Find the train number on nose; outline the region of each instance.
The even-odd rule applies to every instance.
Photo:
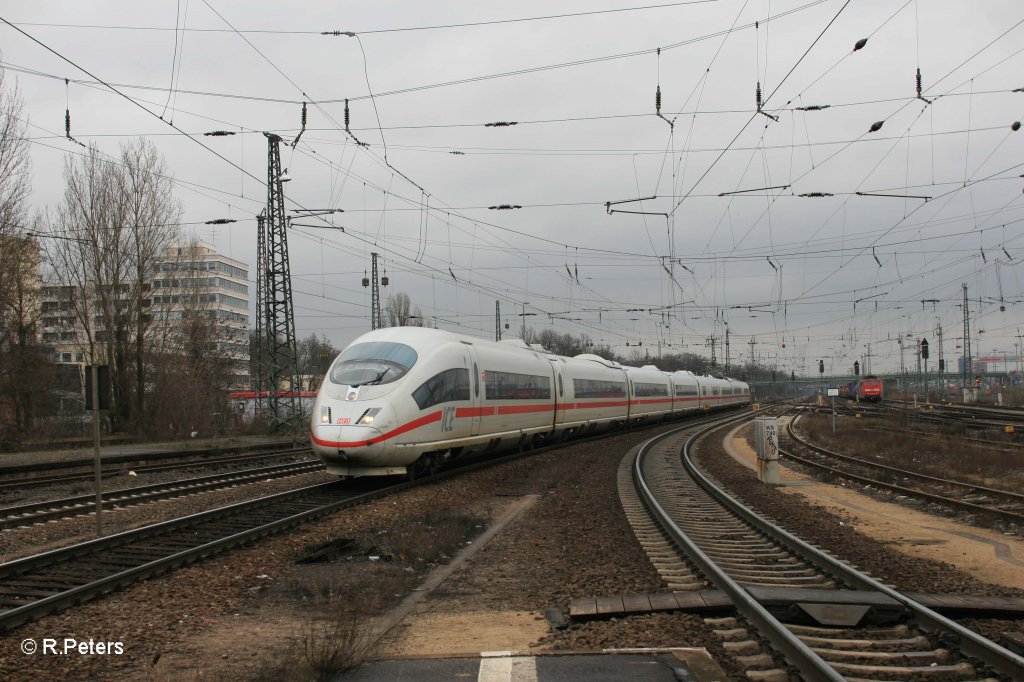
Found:
[[[442,412],[441,427],[441,432],[450,432],[454,430],[456,409],[454,406],[444,407]]]

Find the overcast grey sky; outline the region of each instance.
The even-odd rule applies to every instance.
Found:
[[[70,109],[73,137],[113,155],[124,139],[146,135],[166,154],[191,231],[234,258],[254,263],[256,216],[266,199],[267,130],[293,141],[300,126],[301,102],[308,101],[308,126],[296,147],[282,146],[288,208],[344,209],[322,220],[302,219],[289,233],[298,332],[323,334],[342,346],[369,328],[369,292],[359,285],[374,250],[392,282],[384,294],[403,291],[440,327],[493,338],[496,299],[513,333],[526,313],[529,326],[581,334],[614,346],[710,353],[705,341],[730,329],[732,362],[746,362],[750,352],[789,371],[813,373],[820,357],[838,374],[870,351],[875,372],[900,367],[899,336],[928,337],[937,357],[937,325],[952,368],[963,340],[962,283],[968,285],[975,356],[1015,356],[1021,326],[1024,243],[1024,132],[1010,129],[1023,115],[1024,5],[1017,0],[910,0],[710,0],[703,2],[454,2],[294,3],[215,0],[161,0],[157,2],[0,2],[0,16],[37,41],[2,23],[3,66],[22,91],[31,125],[35,209],[60,201],[64,157],[83,150],[63,137],[64,109]],[[916,97],[915,71],[920,66],[927,102]],[[215,228],[201,224],[216,217],[239,221]],[[350,136],[344,132],[344,99],[350,106]],[[756,112],[756,86],[760,80],[764,115]],[[655,94],[660,84],[662,118],[656,117]],[[234,137],[203,136],[213,130],[234,131]]]

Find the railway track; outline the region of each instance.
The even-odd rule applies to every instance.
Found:
[[[8,630],[28,621],[91,599],[97,596],[303,523],[408,487],[414,483],[384,486],[378,482],[330,482],[227,506],[9,562],[0,565],[0,629]]]
[[[226,457],[215,457],[205,454],[200,458],[191,458],[181,461],[146,464],[144,457],[134,457],[133,464],[121,464],[102,468],[102,478],[107,479],[125,475],[132,471],[136,474],[161,472],[179,469],[218,466],[233,466],[273,458],[290,457],[309,454],[310,450],[307,446],[254,452]],[[2,474],[5,478],[0,481],[0,491],[46,486],[94,479],[91,461],[87,463],[77,462],[72,464],[48,463],[44,465],[45,471],[37,473],[41,467],[30,465],[5,468]],[[53,469],[66,468],[84,468],[90,467],[83,471],[60,473],[47,473]]]
[[[228,506],[0,564],[0,630],[9,630],[22,624],[182,566],[334,513],[342,509],[480,468],[562,447],[568,443],[558,443],[496,458],[483,459],[408,482],[396,483],[376,478],[334,482],[290,491]],[[572,440],[567,444],[580,444],[603,436]]]
[[[648,441],[625,467],[628,487],[635,487],[633,504],[625,494],[624,504],[652,561],[673,589],[696,589],[707,581],[725,593],[733,604],[740,618],[709,619],[708,623],[754,679],[788,679],[790,665],[805,680],[880,679],[977,679],[996,672],[1010,679],[1024,679],[1024,659],[927,608],[907,596],[820,551],[743,506],[699,472],[690,457],[695,439],[717,427],[683,427]]]
[[[798,454],[791,449],[779,449],[782,456],[812,468],[868,486],[940,505],[957,511],[980,515],[1020,526],[1024,525],[1024,495],[1008,491],[995,489],[975,484],[935,477],[836,452],[811,443],[797,435],[794,430],[795,419],[789,421],[786,431],[788,438],[806,452]]]
[[[325,466],[318,460],[304,460],[295,462],[245,469],[205,476],[147,485],[102,493],[102,507],[105,511],[191,495],[273,479],[284,478],[322,470]],[[0,508],[0,529],[7,531],[36,524],[95,513],[95,494],[87,494],[56,499],[52,499]]]
[[[972,429],[996,430],[1003,431],[1007,427],[1013,427],[1013,435],[1024,428],[1024,411],[1018,408],[1005,408],[971,405],[959,405],[939,403],[915,404],[902,401],[885,400],[881,403],[882,407],[905,414],[910,420],[942,424],[955,422]]]

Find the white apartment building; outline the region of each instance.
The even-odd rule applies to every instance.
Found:
[[[171,330],[185,315],[200,313],[216,321],[217,336],[210,349],[230,361],[228,388],[232,390],[246,390],[250,388],[249,367],[249,305],[250,301],[247,264],[218,253],[213,246],[200,242],[194,245],[176,245],[169,248],[167,255],[155,266],[150,285],[150,307],[154,325]]]
[[[150,323],[147,334],[160,341],[159,348],[172,354],[180,347],[180,321],[188,315],[201,315],[216,322],[216,333],[208,350],[218,353],[229,362],[227,390],[245,390],[249,389],[249,292],[247,264],[218,253],[213,246],[202,242],[192,245],[174,245],[156,262],[147,284],[147,301]],[[41,310],[42,342],[51,348],[51,359],[59,364],[87,364],[88,335],[75,313],[74,303],[75,288],[45,282],[41,288]],[[101,316],[93,315],[94,338],[101,356],[106,337]]]

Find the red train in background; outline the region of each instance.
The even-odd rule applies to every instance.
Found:
[[[850,382],[839,387],[839,396],[851,399],[855,399],[859,401],[878,402],[882,399],[883,391],[883,384],[882,380],[874,376],[865,376],[864,378]]]

